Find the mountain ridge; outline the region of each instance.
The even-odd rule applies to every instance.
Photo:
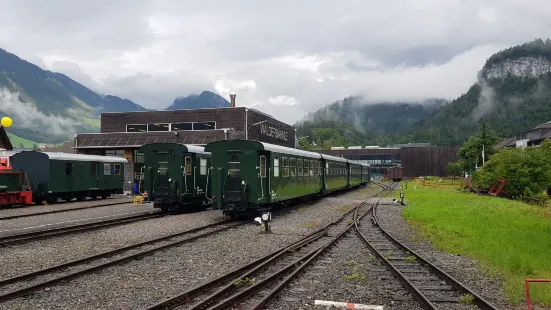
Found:
[[[360,119],[360,126],[351,131],[346,128],[351,119],[341,116],[333,119],[331,123],[320,119],[308,122],[297,122],[297,135],[307,136],[317,145],[323,144],[325,138],[325,147],[336,141],[341,144],[368,145],[377,144],[383,146],[398,143],[421,143],[426,142],[437,145],[460,145],[475,132],[481,122],[487,122],[497,135],[506,138],[531,128],[540,123],[551,120],[551,40],[536,39],[532,41],[505,49],[489,57],[477,75],[477,81],[464,93],[453,100],[446,101],[427,112],[412,115],[406,124],[394,124],[392,128],[381,128],[365,125],[365,118]],[[403,112],[393,103],[383,103],[382,107],[388,110],[385,118],[379,118],[380,123],[402,118]],[[354,108],[350,105],[345,115],[361,115],[364,108]],[[328,131],[323,129],[333,130],[332,136],[322,136]],[[312,146],[303,145],[306,149]]]
[[[115,95],[103,94],[93,91],[65,74],[43,69],[36,65],[12,53],[0,48],[0,112],[13,118],[13,126],[9,128],[11,133],[21,138],[33,141],[42,141],[48,143],[59,143],[71,138],[74,133],[81,132],[99,132],[100,122],[100,113],[107,112],[152,111],[130,100]],[[216,106],[229,106],[229,102],[222,97],[210,91],[205,91],[196,97],[191,108],[196,108]],[[179,107],[179,102],[188,97],[178,97],[168,109],[173,106]]]

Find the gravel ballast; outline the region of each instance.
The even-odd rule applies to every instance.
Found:
[[[262,234],[259,227],[249,224],[202,239],[179,247],[157,252],[152,255],[75,279],[68,283],[51,287],[23,298],[17,298],[2,304],[8,308],[27,308],[54,309],[67,308],[90,309],[121,308],[128,309],[141,308],[210,280],[230,270],[246,264],[281,247],[299,239],[335,219],[380,189],[373,187],[368,187],[333,197],[324,198],[314,203],[274,216],[272,224],[272,234]],[[208,211],[160,218],[83,234],[76,236],[61,237],[5,249],[0,256],[2,278],[13,275],[104,251],[118,247],[131,244],[225,219],[219,210]]]
[[[48,205],[34,205],[22,207],[0,208],[0,219],[4,217],[39,213],[44,212],[58,210],[68,210],[76,208],[89,206],[98,205],[109,203],[128,202],[132,203],[132,196],[120,195],[115,195],[105,199],[101,199],[93,200],[89,199],[84,201],[61,202]]]
[[[142,212],[148,210],[155,210],[152,204],[134,205],[130,203],[88,209],[76,210],[72,210],[65,212],[32,216],[21,218],[5,220],[0,220],[0,235],[5,235],[9,234],[22,233],[29,230],[44,229],[48,229],[61,226],[69,226],[81,224],[87,222],[106,220],[115,216],[129,216],[133,213]]]
[[[427,239],[420,238],[418,233],[409,225],[402,215],[402,211],[405,207],[398,204],[387,203],[379,206],[377,215],[381,225],[392,235],[401,242],[405,243],[414,251],[421,256],[458,280],[475,292],[494,304],[498,309],[509,310],[518,310],[525,309],[526,305],[512,306],[507,304],[502,287],[502,282],[498,279],[492,279],[486,276],[479,263],[467,257],[447,253],[435,248]],[[470,309],[462,305],[449,304],[448,309]]]

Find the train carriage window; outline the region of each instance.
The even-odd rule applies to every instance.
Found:
[[[309,160],[304,160],[304,170],[303,172],[304,176],[310,176],[309,169]]]
[[[158,162],[158,163],[159,169],[158,167],[158,172],[160,176],[167,176],[168,174],[168,162],[162,161],[163,162]]]
[[[207,173],[207,158],[203,157],[201,157],[200,160],[200,175],[206,175]]]
[[[303,174],[303,159],[297,159],[297,176],[302,176]]]
[[[69,162],[66,162],[65,167],[65,175],[69,176],[73,175],[73,164]]]
[[[229,164],[228,173],[230,176],[238,176],[240,173],[240,163],[238,155],[234,154],[230,156]]]
[[[192,175],[192,160],[190,156],[186,156],[185,159],[185,175]]]
[[[260,155],[260,176],[263,178],[267,177],[266,176],[266,158],[263,154],[261,157]]]
[[[119,164],[114,164],[114,174],[117,175],[121,175],[121,165]]]
[[[96,162],[91,162],[90,165],[90,170],[91,176],[97,176],[98,170],[98,163]]]
[[[296,158],[291,158],[290,161],[290,175],[292,176],[296,176]]]
[[[104,174],[103,172],[104,176],[112,175],[111,174],[111,164],[107,163],[105,163],[104,166]]]
[[[282,169],[282,177],[288,177],[289,175],[289,158],[287,157],[282,157],[283,162]]]
[[[330,175],[330,169],[329,171],[330,164],[327,162],[326,164],[325,171],[327,175]]]
[[[310,160],[309,169],[309,175],[312,176],[314,175],[314,168],[315,162],[312,160]]]
[[[274,158],[273,168],[274,176],[275,177],[279,177],[279,159],[276,155]]]

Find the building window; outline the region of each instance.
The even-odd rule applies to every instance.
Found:
[[[126,131],[129,132],[145,132],[148,130],[146,124],[129,124],[127,125],[126,126]]]
[[[201,157],[200,160],[200,174],[202,175],[206,175],[207,173],[207,159],[203,157]]]
[[[123,157],[124,159],[124,150],[107,150],[106,152],[106,156],[112,156]]]
[[[216,129],[216,123],[214,122],[196,122],[198,123],[193,123],[193,130],[212,130]]]
[[[111,174],[111,164],[107,163],[105,164],[104,165],[104,176],[112,175]]]
[[[142,153],[137,150],[135,150],[134,153],[134,163],[144,163],[144,153]]]
[[[148,131],[152,132],[157,131],[169,131],[169,124],[167,123],[158,123],[154,124],[148,124]]]
[[[70,176],[73,174],[73,164],[69,162],[66,162],[65,167],[65,175]]]
[[[274,157],[274,165],[273,163],[274,171],[274,177],[278,177],[279,175],[279,159],[276,155],[276,157]]]
[[[187,123],[175,123],[171,124],[171,129],[172,131],[185,130],[193,130],[193,123],[189,122]]]

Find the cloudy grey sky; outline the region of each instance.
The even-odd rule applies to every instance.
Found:
[[[489,56],[503,48],[540,37],[547,38],[551,24],[551,3],[546,0],[443,0],[387,1],[365,0],[217,0],[150,0],[46,0],[0,0],[0,47],[44,68],[63,73],[96,91],[128,98],[146,107],[164,109],[177,97],[206,90],[214,91],[227,98],[230,91],[236,92],[238,105],[258,108],[286,122],[291,123],[324,105],[353,94],[360,94],[371,100],[417,100],[429,97],[456,98],[475,81],[477,72]]]

